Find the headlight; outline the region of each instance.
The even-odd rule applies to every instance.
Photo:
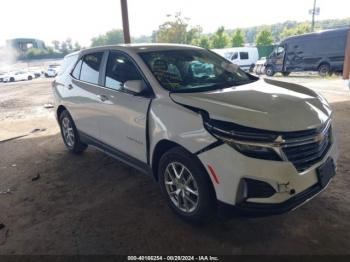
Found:
[[[278,155],[272,148],[260,146],[246,144],[242,144],[235,142],[224,141],[226,143],[235,149],[242,154],[246,156],[260,159],[269,160],[281,161],[281,159]]]
[[[267,160],[271,160],[280,161],[282,160],[279,155],[275,152],[273,148],[266,145],[272,144],[278,136],[276,133],[268,131],[245,127],[231,123],[215,120],[204,121],[205,128],[214,136],[218,139],[229,145],[242,154],[250,157]]]

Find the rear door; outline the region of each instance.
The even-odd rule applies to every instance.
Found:
[[[71,83],[66,86],[66,100],[68,109],[72,116],[78,130],[97,139],[100,136],[98,119],[101,114],[98,105],[100,102],[98,95],[100,92],[101,87],[99,86],[100,72],[101,65],[104,52],[96,52],[94,53],[87,54],[80,59],[73,70]]]
[[[147,113],[151,98],[146,95],[137,95],[130,93],[123,88],[124,83],[129,80],[145,80],[143,76],[136,65],[128,55],[119,51],[110,51],[106,62],[105,73],[102,82],[104,86],[100,91],[101,100],[99,106],[100,140],[106,144],[145,163],[147,162],[147,155],[146,150],[147,142],[146,133]]]

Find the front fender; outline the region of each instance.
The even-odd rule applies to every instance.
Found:
[[[177,144],[183,147],[191,153],[195,153],[218,140],[208,133],[203,124],[203,120],[201,115],[173,102],[170,98],[166,99],[162,99],[155,99],[152,103],[149,114],[149,126],[150,148],[151,164],[153,160],[153,153],[156,146],[161,140],[168,140]]]

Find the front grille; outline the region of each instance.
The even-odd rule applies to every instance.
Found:
[[[285,141],[282,150],[286,157],[288,161],[292,162],[297,170],[300,172],[302,172],[309,168],[324,158],[328,151],[331,145],[331,140],[332,132],[330,123],[328,123],[321,129],[315,129],[296,133],[285,136],[282,137]]]

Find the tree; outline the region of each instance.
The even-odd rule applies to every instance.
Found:
[[[182,18],[181,13],[179,12],[174,15],[174,20],[168,21],[159,26],[158,32],[157,30],[156,35],[156,41],[158,42],[171,43],[180,43],[184,44],[187,43],[187,29],[188,25],[185,18]],[[168,16],[171,17],[171,15]]]
[[[60,41],[57,40],[53,40],[52,43],[54,47],[55,50],[58,51],[60,50]]]
[[[210,47],[210,42],[208,36],[204,35],[203,35],[198,38],[193,39],[191,43],[193,45],[194,45],[204,48],[209,49]]]
[[[273,44],[274,40],[272,36],[271,30],[264,28],[266,29],[262,29],[258,34],[256,40],[256,45],[259,46],[265,45],[269,45]]]
[[[152,41],[152,37],[150,36],[142,35],[138,37],[133,37],[132,40],[132,42],[137,43],[150,43]]]
[[[309,23],[300,23],[302,24],[298,24],[296,27],[290,28],[285,27],[282,32],[281,34],[281,38],[283,39],[290,36],[298,35],[307,33],[311,32],[311,27]]]
[[[48,52],[50,53],[54,53],[53,51],[56,51],[54,52],[59,53],[65,55],[70,53],[74,51],[80,50],[81,48],[80,44],[78,42],[74,42],[74,45],[71,38],[67,38],[65,41],[61,41],[55,40],[52,41],[53,46],[52,52]]]
[[[107,45],[117,44],[124,43],[124,38],[123,31],[119,29],[116,29],[109,31],[104,34],[98,36],[91,39],[91,45],[92,47],[96,46]]]
[[[223,26],[222,26],[220,27],[219,27],[215,34],[212,36],[211,41],[211,47],[214,48],[223,48],[227,47],[229,43],[229,39],[227,35]]]
[[[210,42],[208,36],[201,36],[199,42],[199,46],[203,48],[209,49],[210,47]]]
[[[201,26],[197,26],[195,27],[194,27],[187,31],[186,42],[188,44],[192,44],[192,43],[195,39],[199,39],[203,30]]]
[[[65,42],[66,42],[67,46],[68,51],[69,50],[73,50],[73,43],[71,38],[67,38]]]
[[[63,54],[65,55],[69,53],[69,49],[68,49],[69,47],[66,41],[62,41],[64,42],[61,42],[60,49],[59,51]]]
[[[245,42],[245,36],[243,30],[239,29],[235,30],[232,36],[231,41],[232,47],[243,47]]]
[[[81,49],[82,48],[80,44],[77,42],[75,42],[74,45],[74,51],[77,51]]]

